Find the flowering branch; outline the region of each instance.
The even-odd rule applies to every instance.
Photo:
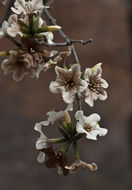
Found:
[[[20,81],[27,75],[38,79],[41,71],[48,71],[48,69],[55,67],[56,80],[50,82],[49,89],[53,94],[61,93],[64,102],[68,104],[66,110],[57,112],[53,111],[46,112],[48,117],[46,121],[42,121],[35,124],[34,129],[41,135],[36,142],[36,149],[40,152],[37,159],[39,163],[45,162],[46,168],[57,168],[59,174],[68,175],[68,173],[75,173],[80,167],[84,168],[88,168],[92,171],[97,169],[96,163],[88,164],[80,160],[77,144],[80,139],[84,137],[93,140],[97,140],[97,136],[103,136],[107,134],[108,130],[99,126],[100,116],[96,113],[86,116],[84,115],[81,103],[84,100],[90,107],[94,107],[94,101],[98,99],[104,101],[107,97],[107,93],[105,89],[108,87],[108,83],[102,78],[102,72],[101,63],[97,64],[91,68],[86,68],[85,71],[81,71],[81,66],[74,44],[79,43],[77,44],[85,45],[92,42],[92,38],[87,41],[70,39],[61,29],[61,26],[56,25],[56,20],[51,15],[48,9],[53,1],[43,0],[15,0],[14,7],[11,3],[9,6],[14,13],[10,16],[6,13],[6,19],[8,15],[9,17],[8,21],[4,21],[0,30],[0,38],[7,37],[17,47],[7,51],[1,51],[0,56],[8,56],[2,63],[0,67],[4,70],[4,74],[13,73],[13,79],[16,81]],[[50,125],[54,125],[55,121],[58,125],[58,131],[62,136],[59,138],[48,138],[43,132],[43,127]],[[73,145],[73,152],[75,160],[71,166],[68,166],[68,162],[67,153],[71,144]],[[69,113],[74,110],[74,100],[77,99],[78,108],[75,114],[76,126],[73,122]],[[53,40],[55,30],[59,33],[64,42],[62,43],[54,43]],[[66,58],[72,54],[75,63],[66,63]],[[41,17],[42,11],[45,15],[51,25],[46,25],[46,21]],[[63,51],[58,51],[52,48],[59,47],[67,47],[67,50]],[[58,152],[56,151],[53,146],[58,143],[62,144]],[[48,159],[45,161],[45,155]],[[6,0],[2,2],[6,4]]]

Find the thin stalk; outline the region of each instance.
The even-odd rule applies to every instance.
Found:
[[[21,47],[21,43],[16,40],[12,37],[8,35],[7,34],[7,38],[13,42],[16,46],[20,48]]]
[[[61,138],[55,138],[51,139],[51,141],[53,144],[62,143],[67,141],[67,138],[63,137]]]
[[[66,153],[68,150],[71,144],[71,141],[70,140],[68,141],[62,146],[60,150],[64,153]]]
[[[84,137],[85,134],[77,134],[79,135],[75,136],[75,139],[76,141],[82,139],[80,138]]]
[[[73,150],[74,156],[77,160],[80,156],[79,155],[77,143],[75,140],[73,143]]]
[[[81,97],[82,96],[78,93],[76,94],[76,98],[78,105],[78,110],[82,110]]]

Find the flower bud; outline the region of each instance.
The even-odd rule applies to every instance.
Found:
[[[94,72],[95,68],[102,65],[102,63],[100,63],[96,64],[92,69],[91,67],[92,72]]]
[[[52,25],[54,26],[47,26],[48,30],[51,31],[56,31],[61,29],[63,27],[61,27],[57,25]]]
[[[65,115],[65,120],[67,124],[70,124],[71,123],[71,119],[69,114],[66,110]]]

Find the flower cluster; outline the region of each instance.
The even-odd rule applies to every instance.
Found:
[[[11,8],[14,13],[9,17],[8,22],[6,21],[3,22],[2,27],[0,31],[0,38],[4,37],[5,36],[11,40],[17,47],[17,49],[8,51],[7,54],[9,57],[2,62],[1,66],[4,71],[4,74],[7,74],[11,72],[13,73],[13,79],[16,81],[20,81],[25,75],[29,75],[29,76],[38,78],[39,76],[40,71],[45,70],[46,70],[52,65],[57,64],[55,57],[58,56],[58,51],[50,50],[46,50],[46,48],[38,43],[40,39],[49,44],[53,44],[53,35],[52,31],[55,31],[61,29],[61,27],[56,25],[57,26],[50,26],[46,25],[46,22],[42,19],[41,15],[44,7],[47,8],[47,6],[44,6],[42,0],[34,0],[30,1],[20,0],[16,0],[14,4],[14,7]]]
[[[61,68],[57,66],[56,66],[55,70],[57,77],[56,76],[56,81],[51,82],[50,86],[49,88],[51,92],[56,93],[62,93],[63,100],[68,104],[73,102],[76,94],[78,93],[82,93],[82,94],[85,98],[85,102],[90,105],[89,106],[93,107],[94,103],[94,100],[101,99],[99,100],[104,100],[107,98],[107,94],[105,90],[104,89],[108,87],[108,83],[103,79],[101,77],[102,71],[101,67],[101,63],[100,63],[91,68],[87,68],[84,72],[83,77],[80,69],[80,65],[78,64],[73,64],[70,69]]]
[[[1,66],[5,74],[12,72],[14,81],[20,81],[26,75],[38,78],[41,71],[47,71],[50,67],[55,67],[56,80],[50,82],[49,89],[50,91],[55,94],[61,93],[63,100],[67,105],[66,110],[57,112],[55,111],[49,111],[47,114],[47,120],[36,123],[34,128],[40,135],[36,142],[36,148],[39,153],[37,160],[40,163],[45,162],[46,168],[57,168],[59,174],[65,176],[71,173],[75,173],[80,168],[88,168],[92,171],[97,170],[97,166],[95,163],[87,164],[81,160],[78,150],[78,140],[84,137],[91,140],[97,140],[97,136],[104,136],[107,134],[108,130],[99,126],[101,118],[96,112],[86,117],[81,105],[81,101],[83,100],[91,107],[93,107],[95,100],[107,100],[107,95],[106,88],[108,87],[108,83],[102,78],[102,63],[97,64],[91,68],[86,68],[83,72],[81,69],[81,65],[77,57],[73,42],[74,40],[70,40],[61,30],[60,32],[61,27],[55,24],[55,20],[51,16],[48,10],[49,6],[46,6],[47,0],[31,0],[27,1],[23,0],[16,0],[12,8],[13,14],[9,17],[8,22],[4,21],[0,30],[0,38],[5,36],[11,40],[16,45],[16,49],[9,50],[4,52],[1,52],[0,55],[5,55],[9,57],[2,62]],[[58,127],[57,128],[61,135],[61,138],[49,138],[44,134],[43,129],[48,126],[54,125],[56,122]],[[61,36],[65,41],[65,43],[53,43],[53,36],[54,38],[52,31],[58,31]],[[70,145],[73,145],[74,161],[70,166],[67,153]],[[50,47],[63,46],[61,45],[69,47],[64,51],[57,51],[54,49],[47,49],[46,47]],[[43,10],[44,8],[45,15],[53,25],[46,25],[45,21],[42,17]],[[65,59],[72,54],[76,63],[70,63]],[[57,143],[63,143],[58,151],[54,146]],[[74,108],[75,100],[77,100],[78,108],[76,111]],[[74,111],[74,116],[71,120],[70,113]],[[84,44],[84,42],[75,39],[76,42],[80,42]]]

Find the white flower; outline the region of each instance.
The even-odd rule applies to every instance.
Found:
[[[66,59],[71,53],[71,48],[68,48],[68,50],[63,52],[59,52],[59,53],[58,56],[57,54],[58,52],[58,51],[53,51],[55,50],[51,51],[50,56],[51,58],[54,57],[54,55],[55,57],[52,61],[52,59],[49,59],[49,61],[45,64],[43,68],[44,68],[44,71],[46,71],[50,68],[56,65],[56,64],[60,65],[59,64],[63,63]],[[57,55],[57,56],[55,56],[55,55]]]
[[[53,33],[49,31],[50,32],[45,32],[40,34],[43,35],[46,37],[47,41],[47,43],[52,44],[54,44],[54,42],[52,41],[54,37]]]
[[[34,129],[40,133],[40,137],[38,139],[36,143],[36,149],[40,151],[40,153],[37,158],[37,161],[40,163],[44,162],[45,158],[45,152],[44,154],[43,149],[46,149],[50,147],[50,142],[47,136],[46,137],[42,130],[42,127],[40,123],[36,123],[34,127]]]
[[[11,37],[15,37],[19,34],[21,36],[23,36],[23,34],[21,30],[21,27],[18,22],[18,16],[15,14],[14,14],[10,16],[8,20],[8,24],[7,31],[8,35],[13,36]],[[44,25],[45,27],[46,23],[41,17],[39,17],[39,21],[38,28],[42,27]],[[28,27],[29,25],[29,18],[30,17],[26,16],[22,19],[23,18],[19,19],[19,20],[23,21]],[[47,39],[48,37],[48,35],[46,35],[46,38],[48,41],[50,39]],[[45,33],[41,33],[41,35],[45,35]]]
[[[108,131],[108,130],[104,128],[100,128],[99,124],[98,123],[100,120],[101,119],[99,115],[95,113],[90,115],[90,116],[87,117],[83,115],[83,111],[80,111],[80,110],[76,112],[75,116],[76,120],[78,120],[76,127],[77,134],[78,133],[84,133],[86,134],[86,138],[94,140],[97,140],[97,135],[102,136],[106,135]]]
[[[8,36],[9,35],[13,37],[17,37],[16,36],[18,33],[21,37],[23,35],[20,29],[20,26],[17,21],[18,19],[16,14],[14,14],[10,16],[8,20],[9,26],[7,29]]]
[[[7,21],[4,21],[2,24],[2,28],[0,30],[0,39],[4,37],[7,33],[7,29],[8,25],[9,25]]]
[[[56,111],[51,111],[47,113],[48,117],[47,121],[44,121],[40,122],[40,125],[47,126],[51,123],[52,124],[53,124],[55,123],[53,122],[60,121],[65,117],[65,113],[69,111],[72,111],[73,109],[73,104],[69,104],[65,110],[64,111],[54,112]]]
[[[50,86],[49,88],[52,93],[62,93],[63,100],[68,104],[73,102],[75,97],[76,93],[84,91],[87,87],[87,83],[86,81],[81,79],[81,75],[80,66],[79,64],[74,64],[69,70],[56,66],[55,69],[55,71],[57,75],[56,81],[51,82]]]
[[[14,7],[11,8],[13,12],[19,15],[22,13],[25,14],[30,14],[39,12],[43,12],[42,11],[44,7],[42,0],[37,0],[27,1],[27,2],[24,0],[16,0],[14,4]]]
[[[88,87],[84,92],[85,98],[85,102],[90,105],[89,106],[93,107],[94,103],[94,100],[100,99],[101,100],[105,100],[107,97],[107,92],[103,89],[108,87],[108,83],[103,79],[101,78],[102,72],[101,63],[100,63],[96,65],[92,68],[88,68],[86,69],[84,74],[84,78],[88,83]]]

